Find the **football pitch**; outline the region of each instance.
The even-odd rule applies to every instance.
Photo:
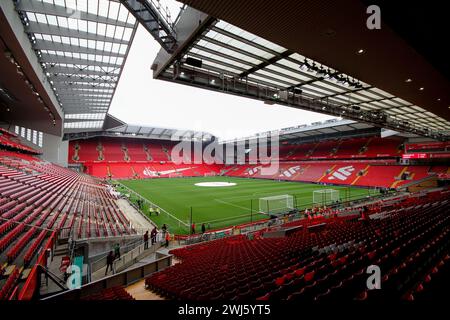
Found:
[[[292,195],[294,199],[294,204],[299,210],[312,206],[314,190],[327,189],[338,190],[341,201],[358,199],[377,194],[377,190],[343,186],[326,186],[308,183],[228,177],[193,177],[191,178],[168,178],[137,180],[123,180],[119,182],[134,191],[170,214],[163,213],[158,216],[152,215],[151,219],[160,227],[164,223],[168,225],[170,231],[179,234],[185,234],[189,232],[189,227],[192,211],[192,220],[196,225],[198,232],[202,223],[211,229],[221,228],[259,220],[267,218],[267,215],[259,213],[259,198],[281,195]],[[207,182],[234,184],[230,186],[216,187],[199,186],[195,184]],[[130,196],[130,200],[136,203],[137,197],[119,185],[117,190]],[[144,204],[141,210],[148,216],[149,214],[148,205]]]

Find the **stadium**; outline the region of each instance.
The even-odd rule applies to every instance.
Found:
[[[154,300],[271,304],[279,301],[307,303],[360,302],[424,302],[446,300],[450,268],[450,68],[440,43],[430,41],[427,31],[446,32],[444,13],[412,6],[406,11],[390,2],[377,5],[361,0],[341,2],[325,0],[242,1],[166,0],[106,0],[4,0],[0,2],[0,300],[19,301]],[[127,65],[135,61],[132,50],[141,33],[157,48],[155,56],[145,54],[152,80],[127,73]],[[203,118],[209,112],[220,118],[215,125],[230,128],[238,122],[255,129],[231,138],[197,126],[189,116]],[[246,102],[268,112],[297,112],[289,127],[266,126],[263,117],[245,110]],[[204,94],[215,94],[210,110],[198,115],[195,101],[187,101],[186,89],[201,100]],[[187,118],[185,128],[167,125],[157,117],[164,112],[166,118]],[[155,82],[169,94],[164,100],[146,84]],[[187,102],[173,111],[164,110],[179,96]],[[243,103],[239,110],[219,103],[231,98]],[[145,110],[139,108],[132,96],[137,94]],[[140,120],[141,124],[122,120],[122,116]],[[118,92],[126,80],[132,87]],[[311,114],[323,120],[304,121]],[[124,103],[117,102],[122,93],[126,98]]]

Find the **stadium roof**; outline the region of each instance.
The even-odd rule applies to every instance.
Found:
[[[237,139],[232,139],[220,142],[225,143],[229,143],[246,140],[251,141],[263,137],[278,135],[280,141],[289,141],[293,143],[300,143],[311,140],[315,141],[321,139],[330,139],[355,137],[376,136],[390,136],[394,135],[401,136],[418,137],[414,135],[404,134],[392,131],[387,135],[387,131],[370,124],[359,122],[352,120],[336,118],[302,125],[258,133],[254,135]],[[386,135],[381,132],[386,131]]]
[[[21,0],[16,2],[16,9],[20,16],[26,33],[29,39],[61,108],[64,112],[64,128],[75,130],[101,129],[112,99],[137,27],[136,21],[126,8],[117,1],[101,0]]]
[[[321,28],[326,31],[327,22],[324,16],[319,22],[311,19],[324,2],[332,6],[330,1],[314,1],[317,7],[308,2],[313,12],[308,19],[302,20],[306,7],[295,1],[288,1],[289,7],[285,2],[274,5],[262,5],[263,1],[256,4],[232,5],[228,2],[193,0],[183,0],[183,2],[215,15],[214,17],[188,7],[184,8],[176,26],[178,34],[186,34],[179,38],[178,48],[173,55],[161,50],[154,62],[154,77],[161,79],[244,96],[262,100],[268,103],[277,103],[376,124],[382,127],[439,138],[450,135],[450,117],[445,117],[448,113],[448,92],[444,90],[434,98],[433,102],[415,97],[437,88],[419,87],[414,95],[395,95],[362,80],[365,74],[361,72],[346,73],[325,64],[330,55],[316,56],[302,56],[303,43],[296,38],[296,31],[302,37],[308,28]],[[371,60],[377,56],[361,47],[353,36],[355,30],[347,30],[348,40],[341,45],[347,49],[350,40],[355,40],[353,51],[347,54],[346,59],[363,71],[370,61],[363,62],[366,56],[372,54]],[[271,41],[225,21],[215,17],[224,17],[229,21],[233,21],[279,41]],[[392,70],[384,70],[376,75],[389,84]],[[326,48],[325,40],[318,37],[314,45],[321,44]],[[341,57],[340,47],[335,47],[331,53]],[[402,86],[409,85],[410,81],[406,77],[401,82]],[[311,52],[309,43],[305,42],[304,51]],[[291,21],[291,12],[298,16],[295,21]],[[429,78],[437,82],[435,74],[430,73]],[[329,29],[330,38],[338,31]],[[420,101],[427,104],[418,104],[410,101]],[[440,105],[447,103],[444,111]],[[372,68],[367,68],[369,74]],[[325,12],[330,13],[329,7]]]
[[[124,124],[124,125],[114,128],[108,130],[108,132],[112,132],[121,135],[126,135],[137,136],[149,139],[179,140],[200,141],[208,141],[212,139],[213,135],[209,133],[205,132],[190,130],[182,129],[168,128],[145,126],[138,125]]]
[[[213,135],[207,132],[183,129],[175,128],[167,128],[150,126],[146,126],[134,124],[127,124],[120,120],[108,114],[107,114],[103,130],[92,130],[89,132],[68,131],[65,135],[65,139],[70,140],[85,138],[90,138],[99,136],[114,137],[128,137],[149,139],[177,141],[210,141],[215,138]]]

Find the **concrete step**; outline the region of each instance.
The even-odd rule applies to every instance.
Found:
[[[69,253],[69,245],[67,244],[63,244],[65,245],[58,245],[55,250],[54,253],[55,256],[66,255],[70,254]]]

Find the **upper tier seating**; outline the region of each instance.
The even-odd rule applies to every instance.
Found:
[[[128,154],[130,158],[130,161],[147,161],[149,160],[147,156],[146,151],[144,148],[144,144],[142,142],[138,141],[133,141],[131,140],[126,142],[126,146],[128,150]]]
[[[79,140],[75,142],[71,141],[69,145],[69,162],[74,162],[81,161],[79,162],[94,161],[99,161],[99,152],[97,149],[99,143],[95,140]],[[77,157],[74,156],[77,155]]]
[[[103,159],[101,160],[110,161],[126,161],[123,150],[122,151],[122,146],[121,144],[114,141],[103,140],[99,143],[99,147],[102,151]]]
[[[140,161],[165,162],[170,161],[170,155],[173,145],[171,141],[163,143],[158,141],[129,139],[109,138],[102,138],[100,139],[94,139],[70,141],[69,146],[69,162],[74,163],[81,162],[81,163],[102,161],[107,162],[142,162]]]
[[[5,148],[16,151],[23,152],[31,154],[40,154],[40,152],[21,143],[20,138],[14,133],[8,131],[2,128],[0,128],[0,148]]]
[[[397,157],[402,155],[400,147],[403,142],[401,140],[393,138],[381,138],[376,137],[372,138],[355,138],[336,140],[327,140],[314,143],[312,142],[295,145],[286,144],[280,146],[279,156],[281,161],[296,160],[321,159],[343,159],[366,158]]]
[[[384,299],[389,300],[408,299],[409,294],[426,275],[426,272],[450,253],[450,216],[446,213],[450,208],[450,193],[446,192],[436,198],[411,198],[397,204],[394,208],[377,214],[377,219],[362,221],[352,216],[344,218],[329,218],[321,229],[304,228],[290,236],[279,238],[258,238],[251,240],[242,235],[170,251],[183,262],[151,275],[146,280],[146,287],[169,299],[208,300],[255,300],[346,301],[354,299]],[[366,283],[367,277],[366,268],[371,264],[379,265],[386,275],[384,290],[367,291]]]

